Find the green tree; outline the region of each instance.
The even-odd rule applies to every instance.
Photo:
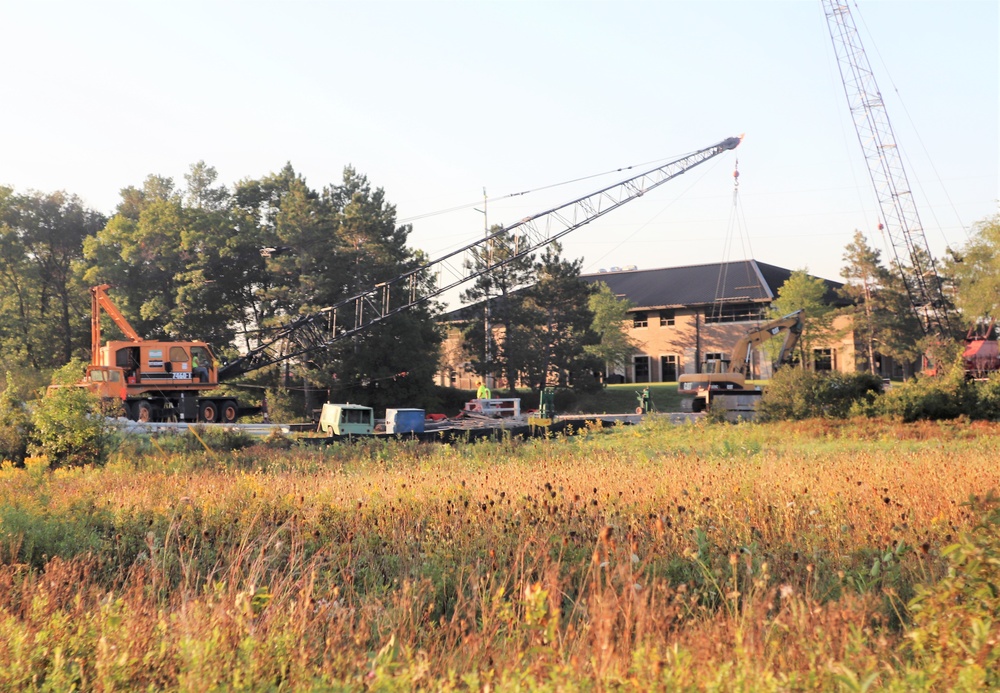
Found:
[[[294,182],[300,178],[290,163],[279,171],[258,179],[243,179],[235,185],[230,207],[235,233],[230,243],[233,253],[244,258],[231,282],[232,290],[239,295],[237,302],[241,309],[232,317],[238,328],[240,348],[247,349],[254,346],[262,328],[272,323],[282,310],[282,293],[277,287],[294,274],[294,266],[284,262],[295,249],[283,243],[278,234],[278,218],[284,201]],[[283,308],[287,312],[287,301]]]
[[[945,265],[945,272],[955,278],[955,301],[968,323],[991,320],[1000,317],[1000,214],[976,223],[973,233],[965,246],[955,253]]]
[[[525,327],[523,345],[529,348],[533,358],[526,364],[524,376],[535,390],[548,386],[590,386],[594,384],[593,369],[600,366],[600,361],[586,353],[584,346],[596,344],[598,337],[591,329],[594,317],[589,308],[589,300],[593,287],[579,278],[583,259],[572,261],[562,259],[560,243],[550,243],[536,266],[537,282],[527,292],[526,304],[530,321]]]
[[[9,461],[18,464],[22,464],[26,456],[33,431],[33,425],[25,403],[18,395],[14,377],[9,370],[6,374],[6,384],[0,395],[0,461]]]
[[[531,284],[535,280],[534,255],[525,255],[514,258],[511,248],[515,247],[515,240],[508,231],[498,236],[498,242],[492,242],[474,250],[466,269],[479,269],[505,263],[480,276],[461,295],[462,303],[483,303],[483,319],[472,319],[464,332],[464,347],[466,355],[476,372],[483,376],[490,375],[503,377],[511,394],[515,394],[518,373],[524,366],[524,354],[517,348],[519,329],[525,322],[525,296],[519,290]],[[490,339],[490,363],[486,363],[486,338]],[[485,310],[489,310],[490,334],[486,334]],[[499,227],[492,227],[490,234],[500,231]]]
[[[434,319],[440,308],[436,303],[423,302],[388,318],[374,328],[338,344],[331,350],[339,383],[353,383],[364,392],[363,400],[378,408],[389,406],[429,406],[432,399],[433,377],[436,372],[442,336]],[[336,298],[348,298],[416,269],[427,260],[424,256],[408,247],[407,242],[412,229],[411,225],[396,225],[396,207],[389,203],[382,188],[373,188],[366,177],[347,166],[341,184],[328,186],[322,196],[335,229],[335,239],[342,251],[334,258],[341,269],[339,281],[329,282],[325,277],[319,288],[329,291],[324,298],[330,304]],[[418,295],[429,290],[433,279],[425,274],[418,274],[413,277]],[[389,307],[405,305],[409,298],[405,289],[391,293]]]
[[[15,201],[13,188],[0,187],[0,352],[3,356],[5,369],[15,368],[23,364],[37,370],[40,366],[41,350],[35,347],[38,341],[36,312],[39,281],[36,275],[36,268],[30,263],[25,245],[17,229],[11,225]]]
[[[45,455],[51,467],[66,466],[76,466],[103,463],[106,459],[112,432],[105,414],[105,407],[97,396],[73,384],[78,381],[85,368],[82,361],[75,359],[53,373],[52,381],[54,386],[41,400],[35,409],[32,421],[34,442],[32,449],[33,453]]]
[[[217,173],[214,168],[199,161],[189,169],[186,190],[176,190],[171,179],[149,175],[141,188],[123,188],[116,213],[102,229],[84,242],[88,267],[85,277],[89,284],[107,283],[113,286],[113,299],[134,328],[144,337],[207,340],[224,353],[238,335],[245,336],[244,347],[260,324],[259,289],[264,282],[265,262],[260,249],[274,238],[261,239],[260,219],[267,216],[244,201],[229,194],[226,186],[216,186]]]
[[[595,285],[595,290],[589,298],[589,307],[594,316],[591,328],[599,336],[600,342],[584,346],[587,353],[597,358],[605,365],[605,373],[624,365],[637,347],[637,342],[630,337],[628,329],[628,311],[632,306],[631,301],[617,297],[606,283],[600,282]]]
[[[328,186],[319,194],[289,167],[256,186],[244,184],[238,193],[245,201],[254,192],[258,203],[257,220],[263,226],[259,237],[278,250],[266,261],[267,280],[260,290],[269,307],[260,312],[264,339],[267,328],[317,311],[360,294],[419,267],[425,259],[406,245],[412,227],[395,224],[395,207],[387,202],[384,190],[372,186],[366,177],[347,166],[340,184]],[[311,348],[323,342],[323,334],[299,334],[297,348],[311,349],[303,357],[283,363],[282,383],[289,374],[295,384],[300,382],[375,406],[425,403],[430,398],[441,338],[433,318],[436,305],[423,303],[391,317],[377,326],[326,348]],[[337,316],[338,325],[353,325],[355,316],[353,304]],[[390,309],[409,297],[404,290],[390,293]],[[416,275],[419,292],[425,292],[431,278]]]
[[[198,161],[186,176],[187,187],[182,196],[181,218],[182,222],[178,251],[183,264],[173,276],[174,295],[168,321],[164,326],[166,333],[180,338],[205,340],[224,350],[242,330],[241,318],[249,306],[244,284],[248,274],[264,265],[260,250],[241,234],[233,215],[230,194],[225,186],[212,187],[217,178],[216,169]]]
[[[80,280],[83,239],[104,225],[104,216],[85,207],[79,198],[64,192],[15,194],[8,188],[0,190],[0,289],[4,293],[0,303],[0,323],[6,323],[5,336],[17,335],[12,339],[2,339],[5,347],[24,354],[34,368],[51,367],[67,362],[74,354],[81,353],[88,344],[85,329],[89,312],[89,298]]]
[[[826,300],[827,287],[825,282],[820,278],[809,275],[807,269],[793,271],[789,278],[778,290],[778,296],[772,304],[770,311],[771,317],[777,318],[800,309],[804,310],[803,319],[803,328],[797,347],[799,351],[801,368],[811,367],[813,346],[818,340],[830,335],[832,330],[833,308]]]
[[[905,288],[905,279],[898,274],[890,271],[884,289],[879,296],[881,307],[880,317],[884,319],[880,324],[879,345],[879,353],[891,357],[902,364],[905,375],[909,375],[910,365],[920,359],[922,352],[923,329],[910,301],[909,296]]]
[[[862,361],[874,375],[879,354],[891,357],[907,365],[920,355],[918,343],[923,332],[911,306],[901,277],[882,265],[880,251],[869,246],[861,232],[856,231],[852,242],[846,246],[843,258],[846,264],[840,272],[845,282],[839,293],[852,304],[840,312],[853,316],[852,327],[856,342],[864,345]]]
[[[924,249],[916,248],[914,252],[919,255],[917,266],[934,270],[930,275],[918,278],[912,266],[903,265],[900,286],[906,290],[907,302],[900,305],[901,313],[906,308],[913,317],[913,321],[900,321],[904,325],[918,325],[911,333],[900,334],[899,346],[904,349],[910,362],[921,361],[922,369],[942,372],[958,360],[957,341],[964,333],[951,296],[956,279],[949,275],[938,261],[930,257]],[[912,302],[923,300],[924,292],[919,288],[922,283],[928,293],[925,298],[934,305],[923,306]]]
[[[184,272],[186,268],[181,250],[181,236],[185,226],[181,195],[175,191],[172,179],[150,175],[141,188],[127,187],[121,191],[121,198],[115,214],[102,229],[84,242],[84,251],[88,264],[85,279],[89,285],[108,283],[114,288],[113,298],[121,311],[139,334],[146,338],[171,337],[168,326],[176,305],[176,276]]]

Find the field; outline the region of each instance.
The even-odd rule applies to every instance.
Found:
[[[866,420],[763,425],[671,425],[652,419],[644,423],[545,439],[450,446],[396,442],[301,448],[279,439],[243,448],[238,440],[209,437],[210,453],[184,439],[122,442],[105,467],[49,470],[44,459],[30,459],[23,470],[4,465],[0,479],[0,690],[783,690],[977,690],[999,684],[1000,544],[990,491],[999,486],[1000,425],[964,423],[906,425]]]

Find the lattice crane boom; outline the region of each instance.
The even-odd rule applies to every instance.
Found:
[[[904,280],[911,305],[925,333],[943,337],[949,336],[951,331],[940,280],[917,210],[885,106],[848,5],[840,0],[822,0],[841,78],[858,138],[864,154],[881,212],[884,228],[890,240],[896,266]],[[909,276],[905,271],[907,261],[913,272]]]
[[[561,205],[531,216],[445,255],[326,308],[297,318],[271,333],[265,341],[219,369],[218,378],[222,381],[329,346],[370,328],[397,314],[435,298],[456,287],[525,256],[599,218],[693,168],[739,145],[742,137],[730,137],[718,143]]]

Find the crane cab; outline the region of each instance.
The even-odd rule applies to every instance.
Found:
[[[97,365],[107,368],[117,368],[121,370],[130,393],[135,394],[153,390],[199,390],[217,386],[217,370],[212,352],[205,342],[183,342],[145,341],[139,342],[111,341],[101,346]]]

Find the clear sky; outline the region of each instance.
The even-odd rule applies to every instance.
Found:
[[[604,176],[530,195],[505,197],[628,166],[666,161],[745,132],[744,144],[567,237],[566,255],[584,258],[584,271],[635,264],[641,269],[753,258],[837,280],[844,248],[856,229],[873,232],[878,222],[874,191],[852,126],[820,0],[673,1],[321,2],[29,2],[0,0],[0,64],[4,65],[0,182],[20,190],[67,190],[102,212],[113,213],[122,186],[139,185],[148,174],[171,176],[180,186],[190,165],[202,159],[217,169],[222,183],[267,175],[290,161],[315,189],[340,180],[344,165],[355,167],[396,204],[399,220],[413,219],[412,245],[435,257],[483,234],[483,188],[488,193],[488,223],[510,223],[624,177]],[[928,240],[936,256],[965,242],[971,225],[997,212],[1000,114],[1000,4],[993,0],[863,0],[851,8],[888,109]],[[740,205],[734,205],[732,171],[739,157]],[[872,245],[886,247],[876,231]]]

